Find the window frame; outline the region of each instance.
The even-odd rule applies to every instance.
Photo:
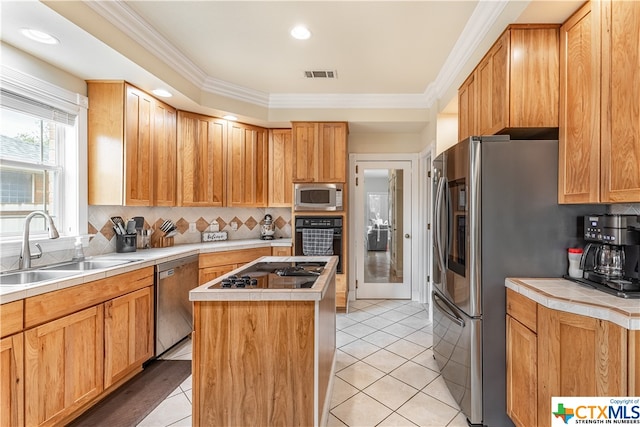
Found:
[[[0,88],[47,105],[76,116],[75,126],[67,128],[65,132],[66,142],[56,141],[61,147],[58,162],[62,166],[63,172],[59,174],[60,195],[61,201],[56,226],[60,234],[60,239],[50,240],[46,233],[32,234],[29,241],[45,243],[47,251],[69,249],[69,241],[73,242],[78,235],[88,238],[87,159],[87,119],[88,99],[85,95],[71,91],[3,64],[0,75]],[[19,254],[22,236],[0,236],[0,244],[2,244],[2,257]],[[69,140],[75,140],[74,144],[69,144]]]

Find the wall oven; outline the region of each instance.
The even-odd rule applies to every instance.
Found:
[[[343,210],[343,184],[339,183],[296,183],[294,186],[294,211],[339,211]]]
[[[342,245],[343,219],[339,216],[299,216],[295,218],[295,241],[294,247],[296,256],[308,255],[304,253],[305,242],[308,246],[309,242],[304,240],[315,237],[308,237],[314,235],[313,230],[332,230],[332,255],[338,256],[337,273],[343,273]],[[311,233],[305,232],[305,230],[312,231]]]

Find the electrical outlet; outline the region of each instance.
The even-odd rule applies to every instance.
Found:
[[[238,227],[238,223],[234,221],[233,220],[230,224],[231,228],[233,231],[237,231]]]
[[[190,223],[189,226],[189,230],[187,231],[192,232],[197,232],[196,223]]]

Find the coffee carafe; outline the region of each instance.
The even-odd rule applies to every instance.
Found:
[[[625,259],[624,246],[602,244],[597,247],[595,255],[596,260],[595,263],[595,271],[607,277],[618,278],[623,276]]]

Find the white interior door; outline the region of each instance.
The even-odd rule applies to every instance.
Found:
[[[411,233],[412,195],[411,188],[411,161],[356,161],[357,184],[355,188],[355,201],[356,295],[357,299],[375,298],[396,299],[411,299],[411,278],[412,274]]]

